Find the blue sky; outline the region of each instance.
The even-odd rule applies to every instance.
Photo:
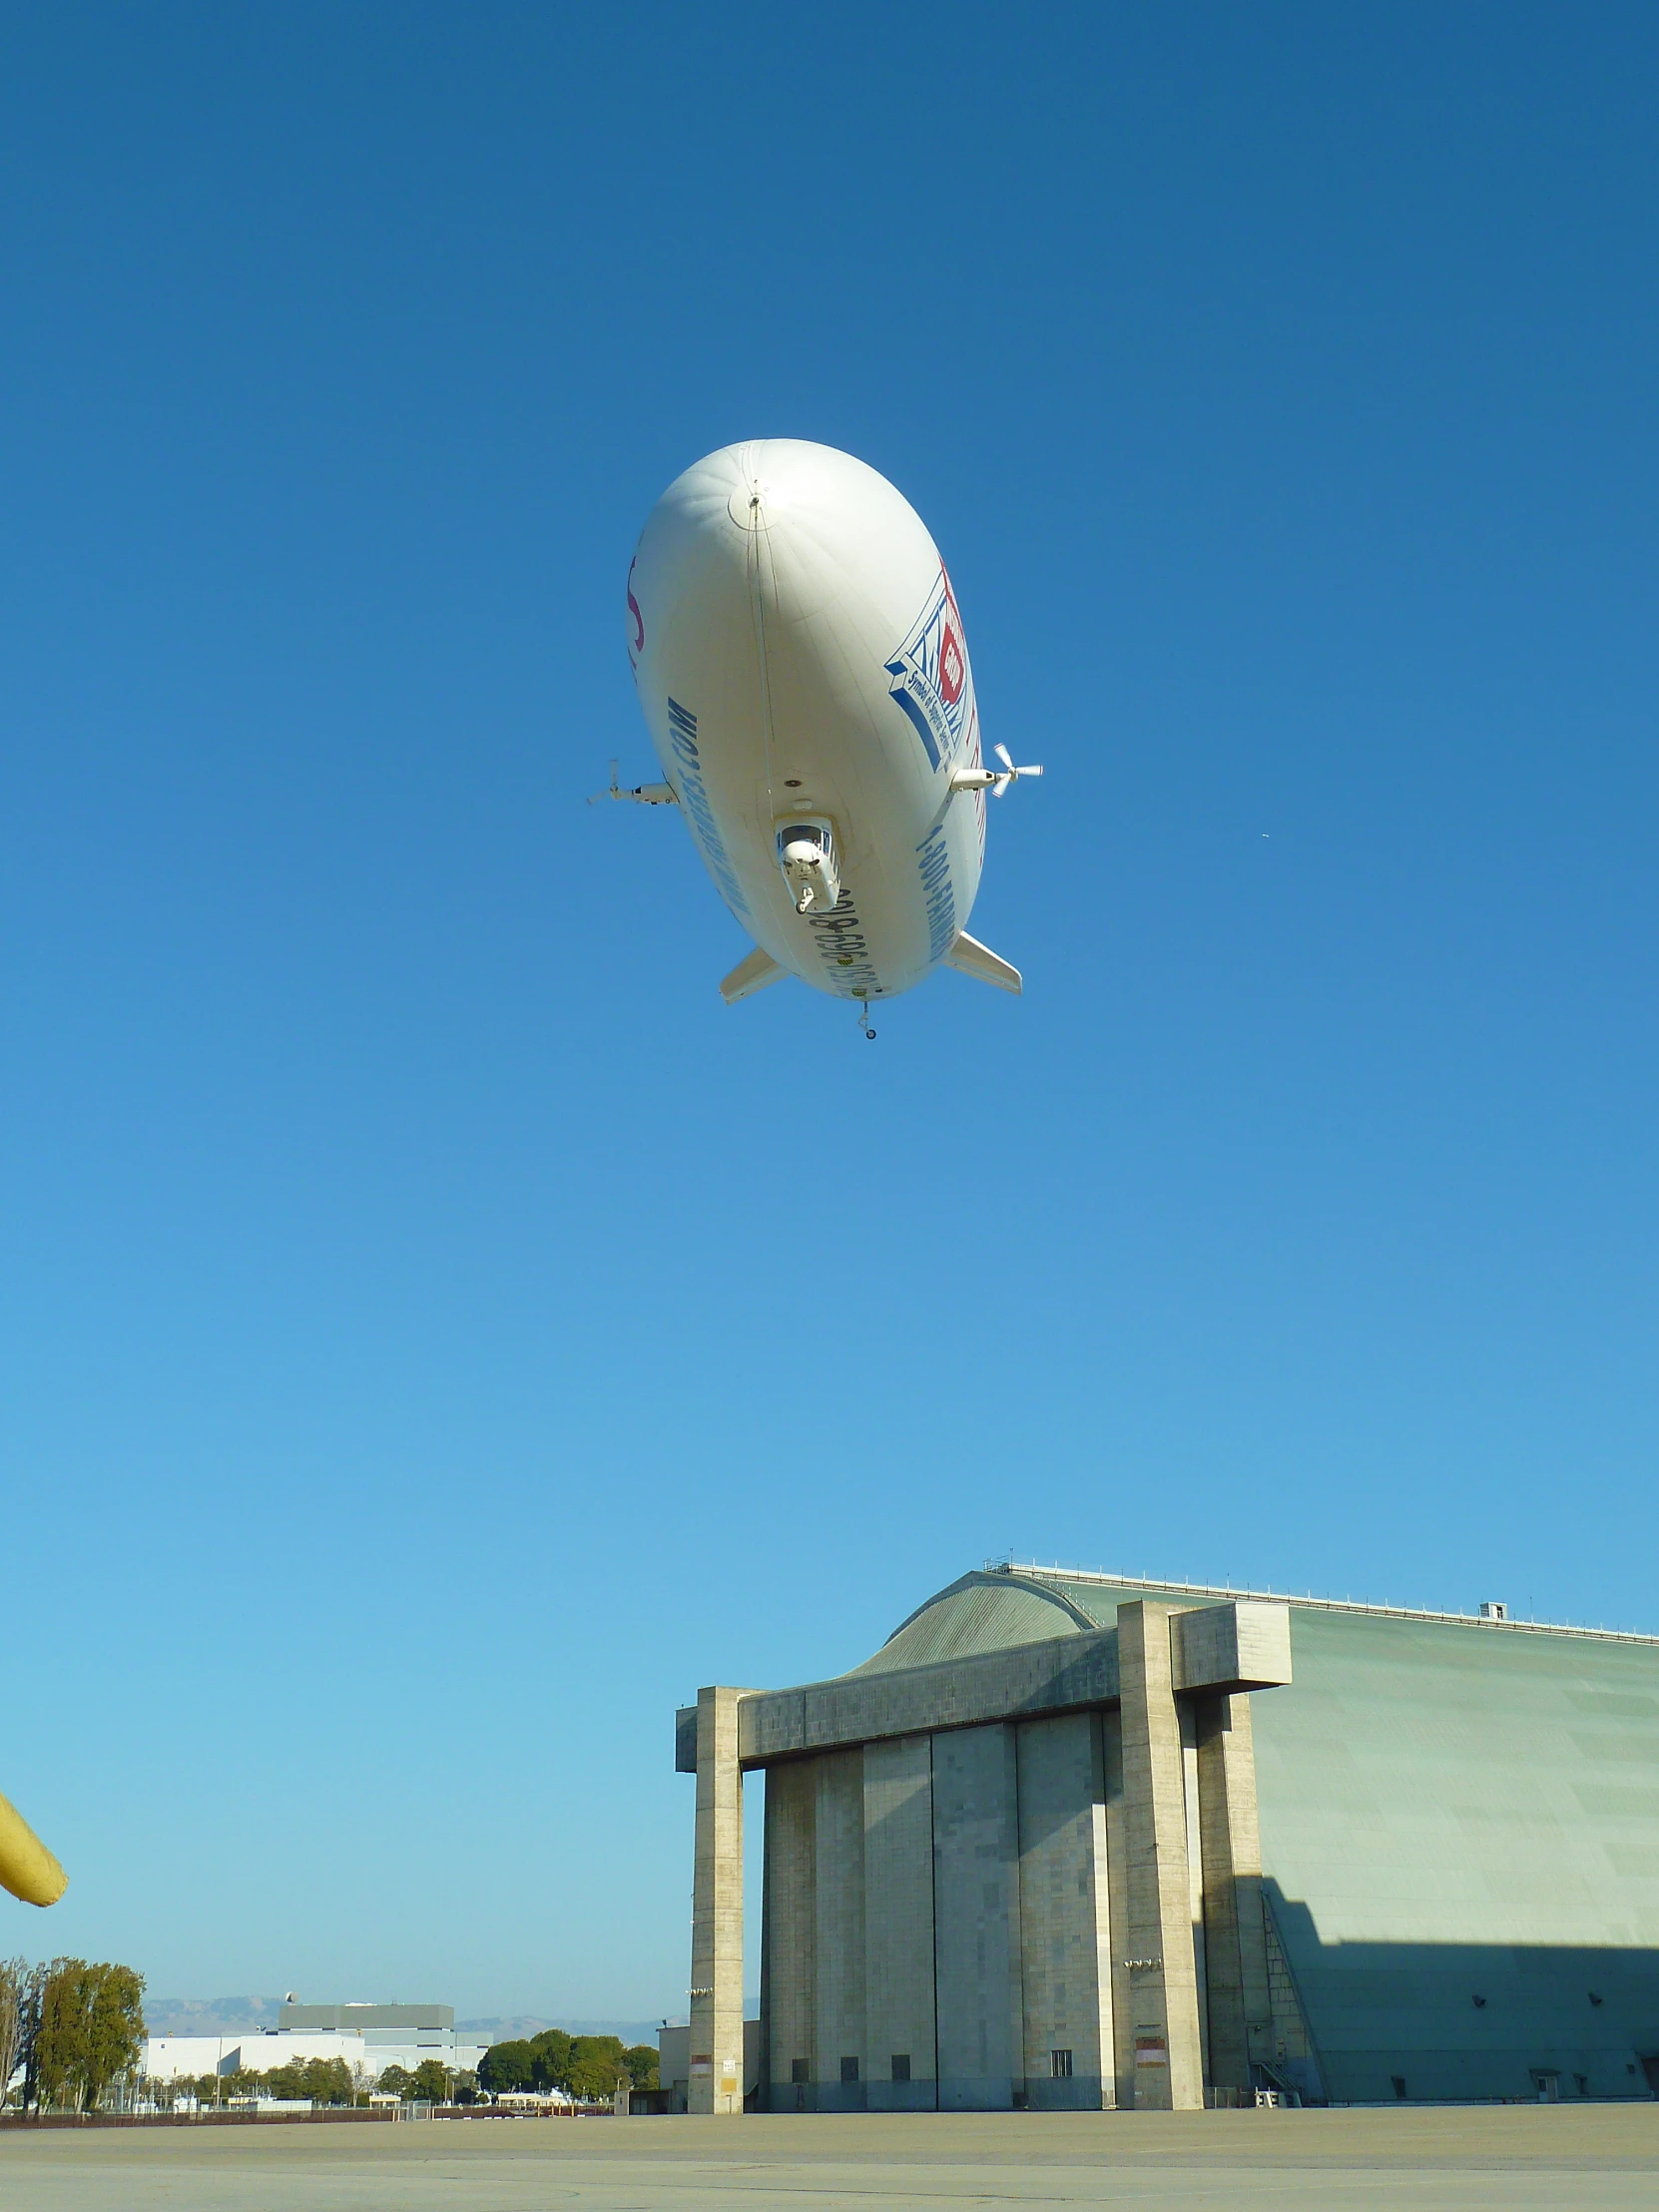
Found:
[[[704,1682],[809,1680],[859,1661],[926,1594],[992,1554],[1656,1628],[1655,719],[1656,26],[1651,10],[1606,6],[1032,8],[111,7],[54,4],[0,16],[0,1405],[9,1673],[0,1780],[72,1870],[49,1918],[0,1900],[0,1945],[130,1958],[158,1992],[436,1997],[472,2012],[648,2015],[685,2002],[691,1802],[671,1768],[671,1709]],[[927,519],[958,586],[987,735],[1049,772],[995,809],[975,931],[1026,972],[1022,1002],[946,974],[885,1011],[868,1046],[843,1010],[792,985],[727,1011],[714,986],[745,948],[674,816],[583,806],[608,769],[652,773],[623,650],[623,577],[645,513],[690,460],[751,434],[822,438],[881,468]]]

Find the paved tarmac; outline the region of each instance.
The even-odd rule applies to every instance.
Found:
[[[940,2212],[940,2207],[1101,2207],[1218,2212],[1380,2212],[1405,2206],[1421,2212],[1652,2212],[1659,2203],[1659,2105],[1154,2114],[810,2116],[709,2119],[446,2121],[384,2125],[318,2124],[116,2130],[0,2131],[0,2205],[16,2212]]]

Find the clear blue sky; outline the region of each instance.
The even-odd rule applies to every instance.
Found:
[[[53,3],[0,16],[0,1239],[7,1679],[0,1780],[70,1865],[73,1890],[49,1917],[0,1901],[0,1945],[130,1958],[159,1993],[434,1997],[472,2012],[653,2014],[685,2003],[691,1793],[671,1772],[671,1708],[707,1680],[788,1683],[855,1664],[931,1589],[999,1554],[1656,1628],[1655,724],[1659,20],[1648,7],[111,7]],[[987,734],[1049,772],[995,809],[976,932],[1026,972],[1023,1002],[946,974],[884,1012],[868,1046],[843,1010],[791,985],[728,1012],[714,986],[745,948],[675,817],[583,805],[608,771],[652,772],[623,653],[623,578],[643,516],[682,466],[743,435],[821,438],[881,468],[925,516],[958,584]]]

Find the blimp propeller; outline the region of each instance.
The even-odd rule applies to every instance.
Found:
[[[620,788],[618,780],[618,761],[611,760],[611,782],[607,788],[590,796],[588,804],[592,805],[604,800],[624,801],[653,806],[676,803],[676,795],[672,787],[666,783],[643,784],[631,789]]]
[[[949,780],[952,792],[993,790],[997,798],[1004,796],[1011,785],[1022,778],[1043,776],[1042,765],[1017,766],[1003,745],[997,744],[993,749],[1003,765],[1001,771],[982,767],[955,771]]]
[[[994,796],[1002,798],[1013,783],[1023,777],[1041,777],[1044,773],[1042,765],[1016,766],[1005,747],[999,743],[993,749],[1004,766],[1005,774],[997,778],[994,784]]]

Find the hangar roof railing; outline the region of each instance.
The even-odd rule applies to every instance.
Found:
[[[1116,1575],[1109,1572],[1009,1560],[988,1561],[985,1572],[1029,1577],[1047,1584],[1081,1583],[1121,1592],[1217,1599],[1244,1598],[1290,1604],[1294,1607],[1533,1634],[1584,1637],[1641,1645],[1659,1645],[1659,1634],[1503,1616],[1498,1618],[1464,1612],[1416,1608],[1228,1584],[1224,1586]]]
[[[1216,1586],[1001,1559],[969,1573],[925,1599],[891,1634],[873,1655],[849,1671],[853,1676],[889,1673],[895,1669],[953,1661],[1066,1635],[1114,1628],[1119,1603],[1138,1596],[1197,1606],[1241,1598],[1288,1605],[1294,1610],[1412,1624],[1509,1631],[1529,1636],[1659,1648],[1659,1637],[1634,1631],[1413,1608],[1232,1585]]]

